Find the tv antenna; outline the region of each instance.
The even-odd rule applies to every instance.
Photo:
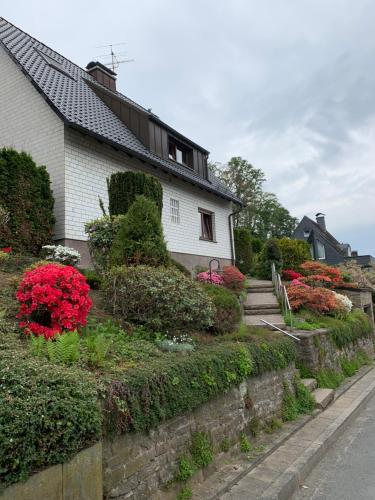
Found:
[[[125,42],[122,43],[119,43],[106,45],[97,47],[95,48],[109,48],[110,52],[110,53],[100,55],[97,57],[103,57],[110,58],[110,61],[103,62],[104,65],[108,67],[113,71],[115,72],[115,70],[121,65],[119,64],[125,63],[134,62],[134,59],[126,59],[120,60],[119,58],[120,56],[124,56],[126,54],[125,52],[115,53],[112,47],[124,45],[127,43]]]

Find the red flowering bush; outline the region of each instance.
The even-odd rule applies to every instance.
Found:
[[[211,283],[217,285],[222,285],[223,283],[223,278],[217,272],[213,271],[211,273],[208,271],[204,271],[206,272],[202,272],[197,275],[197,280],[206,283]]]
[[[291,281],[302,277],[302,274],[291,269],[287,269],[282,271],[282,278],[287,281]]]
[[[334,292],[325,288],[320,288],[322,287],[315,288],[297,285],[290,285],[287,290],[290,304],[293,311],[299,311],[302,307],[321,314],[339,313],[342,312],[342,304],[338,301]]]
[[[90,288],[86,281],[85,277],[73,267],[50,263],[25,272],[16,294],[16,298],[20,304],[20,309],[17,317],[22,320],[19,325],[27,334],[44,335],[45,339],[53,337],[57,333],[74,330],[79,326],[85,326],[87,316],[92,304],[88,294]]]
[[[329,266],[321,262],[315,261],[308,261],[300,265],[301,273],[305,276],[318,275],[322,276],[326,276],[330,278],[334,282],[342,282],[343,278],[341,271],[337,268]]]
[[[12,247],[4,247],[0,249],[1,252],[6,253],[11,253],[12,251]]]
[[[238,269],[237,267],[233,266],[224,266],[222,275],[223,281],[223,285],[227,288],[235,292],[236,293],[240,293],[244,288],[246,278]]]

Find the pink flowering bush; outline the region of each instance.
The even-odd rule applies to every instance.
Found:
[[[222,285],[223,283],[223,278],[219,274],[214,271],[210,274],[209,270],[198,274],[197,277],[198,281],[215,284],[216,285]]]

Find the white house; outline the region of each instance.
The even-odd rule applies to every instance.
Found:
[[[165,124],[155,115],[116,91],[116,74],[98,62],[92,62],[84,70],[34,38],[0,17],[0,147],[10,147],[30,153],[37,164],[46,165],[50,175],[54,194],[56,219],[55,238],[58,242],[75,248],[81,252],[84,266],[89,263],[84,223],[101,215],[98,197],[108,202],[106,179],[114,172],[128,170],[140,170],[158,177],[163,187],[163,227],[169,250],[176,259],[191,269],[198,265],[207,265],[210,258],[218,258],[223,266],[234,259],[230,214],[240,206],[240,201],[210,173],[207,167],[208,151]]]

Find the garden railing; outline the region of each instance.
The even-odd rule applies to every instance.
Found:
[[[293,327],[292,323],[293,319],[292,313],[286,288],[282,283],[280,274],[276,270],[275,265],[273,262],[271,266],[272,276],[272,281],[276,296],[279,301],[281,305],[282,312],[285,317],[289,317],[290,327]]]

